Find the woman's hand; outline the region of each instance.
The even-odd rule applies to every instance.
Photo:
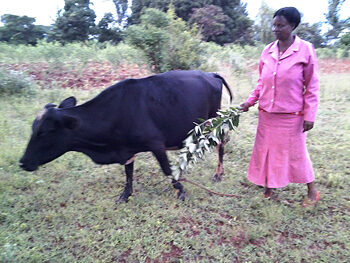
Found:
[[[240,105],[241,109],[243,112],[247,112],[247,111],[250,109],[248,108],[252,106],[248,103],[246,102],[244,103],[243,103]]]
[[[304,121],[303,126],[303,132],[304,132],[308,131],[312,129],[314,125],[314,122],[308,121]]]

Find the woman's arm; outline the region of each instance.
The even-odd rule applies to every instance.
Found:
[[[309,122],[314,122],[316,117],[316,113],[318,105],[319,87],[318,73],[317,60],[315,50],[311,44],[310,44],[309,48],[310,52],[308,63],[304,67],[304,84],[305,88],[304,97],[304,121]]]

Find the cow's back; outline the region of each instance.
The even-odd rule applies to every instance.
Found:
[[[147,90],[146,98],[145,102],[149,118],[165,138],[166,147],[180,146],[188,133],[194,126],[194,122],[199,122],[199,119],[207,119],[214,116],[220,107],[222,87],[221,80],[214,77],[213,73],[206,73],[198,71],[172,71],[161,74],[148,78],[151,82]]]
[[[216,78],[213,73],[206,73],[199,71],[182,71],[171,71],[140,79],[130,79],[117,83],[104,91],[94,99],[83,106],[88,107],[95,107],[94,113],[99,117],[94,119],[104,120],[101,125],[110,125],[108,129],[113,130],[114,138],[120,138],[127,144],[131,143],[140,144],[147,144],[149,140],[162,142],[168,147],[179,147],[182,143],[188,133],[194,126],[194,122],[199,122],[199,119],[207,119],[215,116],[216,112],[220,107],[222,88],[222,82],[220,78]]]

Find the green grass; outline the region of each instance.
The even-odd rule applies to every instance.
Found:
[[[107,61],[117,65],[126,62],[138,64],[139,63],[145,63],[146,61],[141,51],[122,43],[116,46],[108,44],[102,46],[97,43],[92,42],[82,43],[70,43],[63,46],[58,43],[48,43],[44,41],[39,43],[35,46],[21,45],[14,45],[3,43],[0,46],[0,63],[8,64],[17,63],[26,63],[30,62],[32,63],[45,62],[49,64],[54,68],[57,68],[67,66],[71,66],[71,64],[76,64],[83,66],[90,62],[103,62]]]
[[[128,203],[115,205],[115,201],[123,190],[125,179],[123,167],[118,165],[99,166],[80,153],[69,153],[31,173],[23,171],[16,165],[29,139],[32,120],[45,104],[51,102],[58,103],[67,96],[75,95],[80,103],[94,96],[98,91],[56,90],[41,90],[30,96],[9,96],[0,98],[0,262],[254,262],[348,262],[350,255],[350,201],[348,191],[349,187],[350,125],[350,74],[321,75],[321,101],[315,128],[308,134],[308,146],[315,170],[317,186],[321,193],[321,199],[316,209],[303,209],[299,206],[306,193],[306,186],[293,184],[277,191],[278,200],[263,200],[262,189],[248,182],[245,176],[254,140],[257,118],[256,108],[242,115],[239,130],[231,135],[231,139],[225,150],[225,176],[222,182],[214,184],[211,180],[216,164],[216,153],[210,153],[189,172],[188,178],[203,184],[216,191],[241,195],[241,199],[210,195],[194,186],[184,183],[187,193],[186,202],[178,202],[168,180],[165,180],[155,159],[148,153],[140,154],[135,163],[134,194]],[[248,95],[255,80],[231,80],[230,83],[236,94],[234,104],[239,104]],[[169,157],[174,161],[177,153],[171,152]]]

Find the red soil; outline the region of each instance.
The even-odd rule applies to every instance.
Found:
[[[148,76],[152,74],[146,67],[141,67],[137,65],[124,64],[119,66],[115,66],[109,62],[99,63],[95,62],[79,68],[75,65],[65,65],[62,67],[54,67],[46,63],[30,63],[0,65],[0,66],[11,70],[22,71],[26,72],[29,75],[43,88],[57,87],[67,88],[90,89],[102,89],[107,87],[116,82],[129,78],[138,78]],[[319,59],[318,61],[320,73],[350,73],[350,59]],[[257,71],[257,64],[248,67],[253,71]]]
[[[57,67],[55,68],[46,63],[28,63],[4,65],[0,65],[10,70],[23,71],[32,77],[32,79],[38,83],[41,87],[46,88],[54,87],[88,89],[105,88],[116,82],[129,78],[138,78],[150,75],[150,72],[144,67],[140,67],[137,65],[128,65],[124,64],[117,67],[110,63],[105,62],[103,63],[90,63],[84,67],[78,68],[74,65],[67,64],[62,67]]]

